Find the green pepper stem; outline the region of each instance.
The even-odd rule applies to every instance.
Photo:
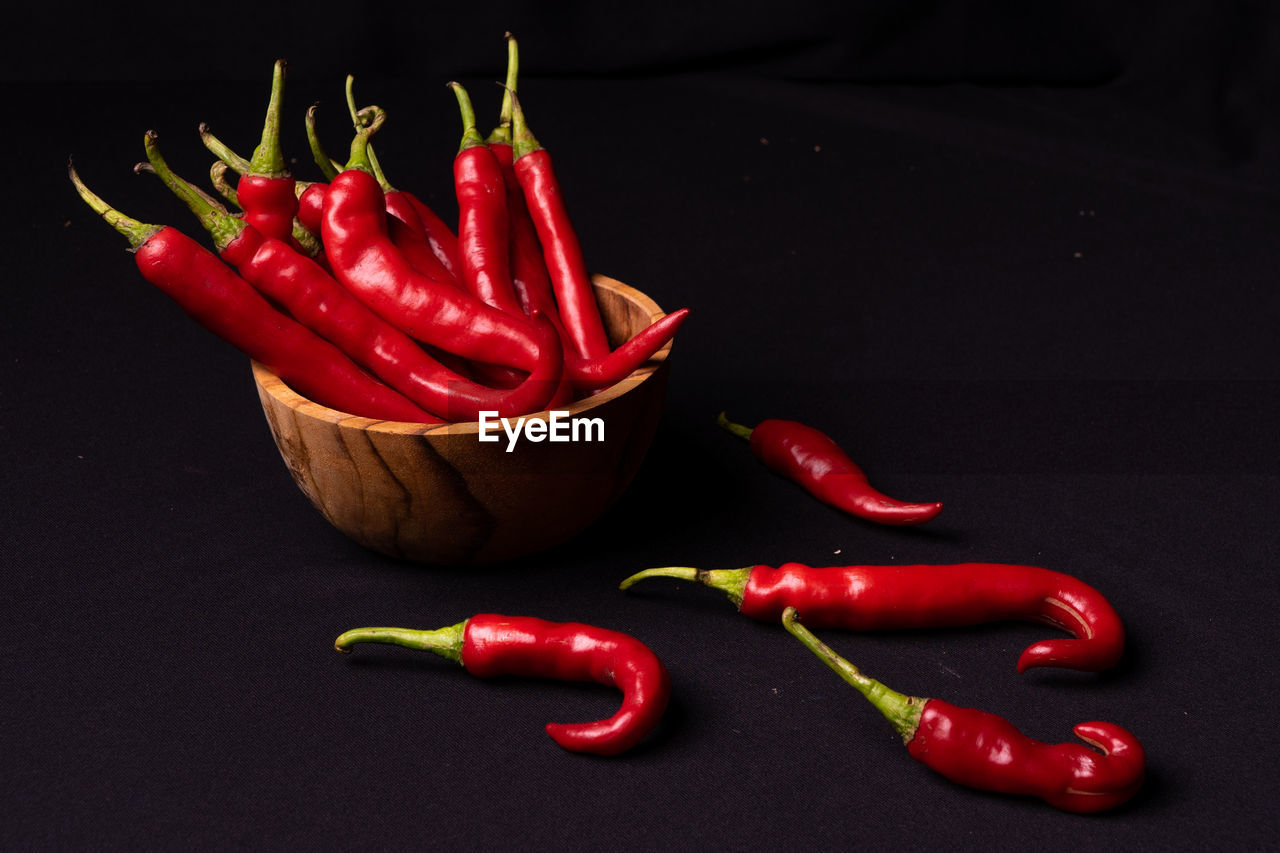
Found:
[[[94,193],[83,183],[74,167],[73,162],[68,160],[68,174],[70,179],[81,198],[110,225],[129,240],[131,250],[136,250],[162,230],[162,226],[143,223],[131,218],[109,206],[105,201]]]
[[[317,135],[315,115],[319,105],[318,103],[310,106],[306,114],[306,130],[309,146],[315,163],[327,181],[331,181],[336,177],[340,170],[339,164],[327,155]]]
[[[499,122],[486,141],[489,144],[503,144],[510,145],[512,141],[512,93],[516,92],[519,65],[518,46],[515,37],[508,31],[505,36],[507,42],[508,54],[507,70],[502,101],[500,111]]]
[[[240,176],[250,172],[250,162],[233,151],[213,134],[208,124],[202,122],[198,129],[203,143],[208,150],[224,162]]]
[[[159,151],[157,133],[148,130],[143,140],[148,160],[152,170],[173,193],[186,204],[213,238],[216,246],[220,252],[245,230],[245,222],[230,215],[210,198],[173,172]]]
[[[368,112],[371,116],[371,121],[367,124],[356,123],[355,134],[351,144],[350,157],[344,169],[358,169],[372,174],[373,170],[369,158],[369,142],[386,121],[386,112],[376,105],[362,109],[361,114]]]
[[[464,87],[457,82],[451,81],[446,85],[453,90],[459,105],[464,130],[461,143],[459,147],[459,152],[464,151],[470,148],[485,145],[484,141],[478,133],[474,109],[469,96]]]
[[[416,650],[428,651],[450,660],[461,663],[467,620],[460,623],[439,629],[424,630],[389,627],[372,627],[349,630],[339,636],[335,642],[335,649],[346,654],[355,643],[370,642],[397,645]]]
[[[625,590],[641,580],[654,577],[666,577],[696,582],[725,593],[736,606],[741,606],[744,592],[753,568],[707,570],[688,567],[662,567],[643,570],[627,578],[620,583],[619,588]]]
[[[272,178],[284,177],[289,174],[285,161],[280,140],[281,111],[285,73],[287,66],[286,60],[280,59],[274,65],[272,87],[261,140],[250,161],[248,174]]]
[[[726,413],[722,411],[717,417],[717,423],[722,427],[731,433],[749,441],[752,433],[752,428],[731,421],[727,418]]]
[[[527,124],[519,99],[514,90],[508,89],[511,98],[512,116],[512,135],[513,155],[516,159],[542,149],[541,145],[533,135]]]
[[[783,626],[833,670],[871,702],[892,725],[905,742],[909,742],[918,728],[926,700],[897,692],[863,673],[854,665],[839,655],[798,622],[797,610],[793,607],[786,607],[782,617]]]
[[[359,128],[365,125],[366,110],[358,110],[355,103],[353,86],[354,82],[354,75],[348,75],[346,79],[345,92],[346,101],[354,128]],[[394,191],[394,187],[390,185],[383,172],[372,144],[367,146],[367,155],[372,172],[385,193]]]
[[[238,193],[227,181],[226,174],[229,168],[223,160],[215,160],[210,169],[210,180],[215,190],[229,203],[239,208]]]

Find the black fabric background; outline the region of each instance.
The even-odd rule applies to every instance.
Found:
[[[1268,849],[1277,838],[1276,617],[1280,269],[1275,10],[1267,3],[879,3],[610,7],[606,4],[285,6],[176,10],[102,4],[76,15],[51,4],[18,11],[3,57],[10,173],[4,224],[0,454],[8,490],[0,594],[0,847],[7,849],[763,849]],[[589,532],[549,553],[492,568],[417,567],[370,554],[329,528],[290,481],[267,432],[244,358],[193,324],[135,272],[121,238],[87,212],[64,177],[68,154],[97,192],[138,219],[195,227],[174,199],[130,170],[151,127],[178,171],[197,177],[209,166],[194,129],[201,120],[243,152],[255,145],[273,59],[290,59],[288,148],[311,179],[301,112],[321,99],[321,131],[339,148],[343,76],[392,115],[378,150],[394,181],[452,214],[448,166],[459,136],[451,77],[494,112],[506,28],[522,39],[524,102],[537,135],[553,152],[591,266],[694,314],[678,339],[662,429],[632,490]],[[969,562],[1030,563],[1076,574],[1108,594],[1130,632],[1125,661],[1111,673],[1013,672],[1017,653],[1050,630],[1027,624],[877,635],[825,632],[825,640],[894,688],[998,712],[1041,740],[1069,741],[1074,723],[1103,718],[1132,728],[1149,750],[1149,781],[1132,804],[1105,816],[1073,817],[1036,801],[960,789],[914,763],[876,712],[778,628],[746,621],[712,591],[660,580],[621,594],[616,582],[645,566]],[[667,662],[675,698],[659,732],[628,757],[601,760],[563,752],[540,731],[544,722],[606,716],[617,694],[599,687],[471,678],[443,661],[392,648],[337,656],[332,638],[356,624],[447,625],[483,610],[592,622],[636,634]],[[920,530],[877,528],[827,509],[766,471],[713,422],[721,408],[747,424],[772,416],[807,421],[837,437],[889,494],[947,503],[941,518]]]

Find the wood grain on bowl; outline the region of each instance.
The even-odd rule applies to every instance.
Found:
[[[484,563],[516,558],[565,542],[594,522],[632,481],[657,430],[667,378],[670,343],[642,367],[611,388],[560,409],[573,415],[603,419],[604,440],[549,443],[520,440],[510,453],[505,434],[496,442],[480,442],[478,422],[434,426],[374,420],[347,415],[301,397],[262,365],[254,362],[253,373],[266,419],[285,464],[300,489],[331,524],[356,541],[387,556],[435,564]],[[597,299],[612,344],[616,345],[665,315],[645,294],[607,277],[593,276]],[[546,421],[548,412],[528,416]]]

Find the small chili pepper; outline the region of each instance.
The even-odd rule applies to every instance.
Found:
[[[453,163],[454,182],[459,211],[458,239],[459,243],[460,281],[467,290],[488,304],[510,313],[522,312],[511,280],[509,220],[502,169],[496,157],[478,133],[473,106],[466,90],[455,81],[449,84],[457,99],[464,128],[461,144]]]
[[[942,700],[910,696],[891,690],[833,651],[799,623],[796,608],[788,607],[781,618],[786,629],[871,702],[901,735],[911,757],[954,782],[980,790],[1035,796],[1064,811],[1094,813],[1114,808],[1130,800],[1142,786],[1145,774],[1145,751],[1135,735],[1110,722],[1088,722],[1075,725],[1074,734],[1094,749],[1074,743],[1047,744],[1025,736],[1004,718],[989,712],[956,706]]]
[[[162,156],[153,133],[147,133],[145,144],[151,170],[193,211],[213,237],[218,253],[261,293],[284,307],[293,317],[341,348],[346,354],[427,411],[451,421],[477,421],[480,411],[495,411],[501,418],[540,411],[556,390],[561,376],[560,359],[551,359],[512,390],[495,390],[465,379],[430,356],[416,341],[379,317],[347,291],[321,267],[279,239],[262,237],[251,225],[214,207],[195,187],[174,174]],[[558,338],[548,322],[538,317],[542,346],[558,348]]]
[[[512,110],[512,138],[515,174],[524,194],[527,207],[536,229],[559,308],[562,323],[575,347],[584,358],[593,359],[605,357],[610,348],[578,238],[568,214],[562,191],[553,169],[551,155],[538,142],[529,129],[515,92],[511,94]]]
[[[761,565],[738,569],[702,570],[682,566],[643,570],[621,582],[622,590],[649,577],[668,577],[701,583],[725,593],[744,615],[757,620],[776,623],[786,606],[798,607],[811,625],[861,631],[956,627],[1011,620],[1048,624],[1071,633],[1076,639],[1053,639],[1032,644],[1022,653],[1016,666],[1019,672],[1038,666],[1055,666],[1097,672],[1115,666],[1123,653],[1125,633],[1118,613],[1099,591],[1073,576],[1033,566],[991,564],[852,566],[817,568],[791,562],[776,568]]]
[[[348,167],[327,186],[321,234],[326,253],[336,277],[370,308],[417,339],[472,360],[518,368],[530,372],[551,355],[540,350],[529,318],[500,311],[457,289],[415,271],[388,237],[382,190],[370,170],[364,153],[367,141],[383,121],[380,110],[371,125],[357,128]],[[564,371],[576,388],[599,388],[616,383],[641,365],[673,336],[689,312],[685,308],[659,319],[601,360],[565,360]]]
[[[299,218],[295,218],[292,225],[292,236],[294,247],[309,257],[320,259],[322,250],[317,233],[307,229]],[[224,160],[215,160],[210,169],[211,182],[217,192],[230,204],[240,208],[238,195],[235,188],[231,187],[225,178],[229,167]],[[135,170],[149,170],[150,163],[136,165]],[[302,196],[305,196],[305,189],[311,185],[298,182],[298,188],[303,191]]]
[[[347,653],[355,643],[372,642],[392,644],[431,652],[461,664],[470,674],[483,678],[510,675],[570,681],[590,681],[620,688],[624,694],[620,709],[608,719],[578,724],[548,723],[545,728],[549,736],[566,750],[612,756],[636,746],[659,722],[668,703],[671,679],[658,657],[640,641],[624,633],[579,623],[556,623],[537,618],[479,614],[455,625],[430,631],[396,628],[361,628],[345,632],[335,640],[335,649]]]
[[[274,64],[272,87],[261,140],[249,161],[244,161],[212,135],[207,125],[201,125],[201,136],[207,147],[240,174],[236,189],[239,205],[244,211],[246,221],[265,236],[286,240],[290,239],[298,206],[294,179],[286,165],[280,142],[280,121],[284,79],[287,65],[283,59]]]
[[[863,471],[830,437],[814,428],[794,421],[773,419],[762,421],[754,429],[729,421],[722,411],[717,422],[728,431],[748,440],[753,454],[771,470],[797,483],[819,500],[860,518],[888,525],[909,525],[923,523],[937,516],[944,506],[940,503],[905,503],[886,496],[872,487]]]
[[[67,172],[82,199],[130,242],[136,264],[145,278],[175,300],[194,320],[266,366],[298,392],[319,403],[357,416],[420,423],[441,422],[400,394],[372,378],[334,346],[278,310],[211,252],[173,227],[143,224],[111,208],[83,184],[71,163]]]

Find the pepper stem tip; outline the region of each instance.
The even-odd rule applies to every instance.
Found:
[[[727,417],[726,412],[722,411],[717,415],[717,423],[723,428],[729,432],[742,438],[749,441],[752,433],[752,428],[730,421]]]

